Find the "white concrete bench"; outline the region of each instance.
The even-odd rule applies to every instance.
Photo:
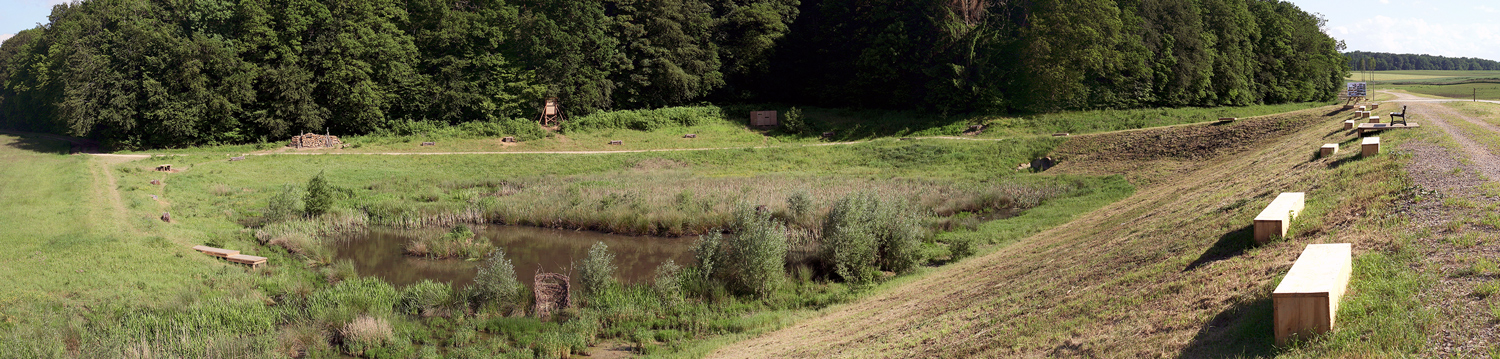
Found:
[[[1361,156],[1373,156],[1379,154],[1380,141],[1380,137],[1364,137],[1361,142]]]
[[[1254,239],[1259,243],[1266,243],[1273,235],[1284,237],[1292,219],[1296,217],[1305,207],[1305,192],[1285,192],[1280,194],[1259,214],[1255,217],[1253,225],[1254,229]]]
[[[1339,302],[1346,289],[1352,270],[1352,245],[1347,243],[1332,244],[1308,244],[1273,293],[1274,319],[1274,334],[1278,345],[1284,344],[1294,336],[1304,338],[1329,331],[1334,327]]]
[[[1320,149],[1320,157],[1326,158],[1332,156],[1338,152],[1339,146],[1335,143],[1330,143],[1323,145]]]

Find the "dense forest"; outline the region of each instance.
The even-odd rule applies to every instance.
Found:
[[[1447,70],[1470,71],[1484,70],[1493,71],[1500,70],[1500,62],[1476,58],[1456,58],[1440,56],[1411,54],[1399,54],[1353,51],[1345,54],[1349,59],[1349,67],[1355,70],[1382,71],[1405,70]]]
[[[93,0],[55,6],[48,24],[18,33],[0,48],[0,127],[92,137],[118,149],[277,140],[298,132],[371,133],[405,122],[517,121],[535,116],[541,98],[558,95],[573,115],[603,110],[654,108],[700,102],[772,102],[839,107],[914,109],[943,113],[1033,113],[1075,109],[1240,105],[1332,99],[1349,68],[1340,43],[1322,32],[1323,19],[1276,0],[344,0]]]

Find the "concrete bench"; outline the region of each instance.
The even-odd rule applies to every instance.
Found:
[[[1274,236],[1285,236],[1291,220],[1295,218],[1305,207],[1305,192],[1285,192],[1280,194],[1259,214],[1255,217],[1253,225],[1255,242],[1264,243]]]
[[[1349,130],[1353,129],[1356,125],[1356,121],[1352,120],[1348,120],[1344,122],[1344,128],[1345,130]]]
[[[192,249],[197,250],[206,254],[222,258],[227,258],[227,257],[240,254],[240,251],[236,250],[232,250],[217,248],[200,245],[192,247]]]
[[[1320,149],[1320,157],[1329,157],[1337,153],[1339,148],[1336,143],[1330,143],[1323,145]]]
[[[266,257],[252,256],[248,255],[236,254],[224,258],[231,262],[249,265],[253,268],[266,263],[267,259]]]
[[[1352,271],[1352,245],[1347,243],[1332,244],[1308,244],[1273,293],[1274,319],[1274,335],[1279,346],[1295,336],[1304,338],[1330,331],[1334,327],[1339,302],[1347,287]]]
[[[1361,142],[1361,156],[1373,156],[1379,154],[1380,141],[1380,137],[1364,137]]]

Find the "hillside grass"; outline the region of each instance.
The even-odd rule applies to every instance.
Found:
[[[846,357],[877,356],[1014,357],[1050,356],[1197,357],[1273,357],[1406,356],[1419,354],[1436,318],[1417,295],[1436,282],[1432,274],[1412,269],[1421,258],[1410,240],[1421,234],[1405,232],[1405,217],[1394,214],[1397,200],[1420,200],[1400,168],[1411,156],[1391,149],[1415,133],[1394,131],[1382,134],[1384,153],[1371,158],[1359,157],[1357,139],[1339,126],[1340,113],[1304,112],[1266,121],[1289,121],[1291,132],[1267,136],[1217,154],[1211,138],[1236,133],[1174,128],[1101,135],[1097,142],[1135,141],[1130,146],[1143,149],[1096,159],[1065,162],[1053,171],[1080,174],[1146,170],[1154,173],[1136,178],[1156,178],[1130,196],[1066,223],[1014,242],[990,254],[938,269],[919,282],[834,308],[793,328],[725,347],[715,357],[799,357],[833,352]],[[1281,348],[1272,342],[1270,293],[1307,243],[1354,243],[1355,274],[1339,314],[1339,328],[1332,334]],[[1250,240],[1250,221],[1279,192],[1307,192],[1307,207],[1285,238],[1259,245]],[[1316,158],[1317,147],[1329,142],[1342,144],[1343,152],[1330,158]],[[1177,146],[1209,145],[1192,153],[1209,153],[1202,157],[1171,151]]]
[[[571,120],[575,125],[566,123],[558,130],[531,137],[521,136],[519,143],[501,143],[499,137],[510,135],[491,128],[495,126],[410,123],[386,133],[340,137],[348,145],[341,149],[290,149],[284,140],[253,144],[131,151],[121,153],[218,155],[224,158],[246,154],[289,153],[313,154],[330,153],[555,152],[692,150],[759,147],[792,147],[894,138],[921,137],[956,137],[991,140],[1026,137],[1046,137],[1056,133],[1081,134],[1208,122],[1224,117],[1253,117],[1319,107],[1327,103],[1295,103],[1289,104],[1199,108],[1194,107],[1077,111],[1015,116],[975,114],[949,115],[928,112],[798,107],[809,128],[806,133],[790,133],[786,128],[760,129],[748,127],[749,112],[755,110],[777,111],[779,120],[784,121],[792,106],[782,104],[678,107],[650,110],[692,118],[688,120],[637,120],[639,111],[607,112]],[[987,128],[980,134],[967,133],[970,125],[983,125]],[[696,134],[697,138],[683,138],[687,134]],[[610,141],[621,141],[622,145],[610,145]],[[421,146],[425,142],[435,142],[434,146]],[[832,136],[824,138],[823,132],[833,132]]]

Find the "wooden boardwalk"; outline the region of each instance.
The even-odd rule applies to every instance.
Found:
[[[249,265],[253,268],[266,263],[268,258],[263,257],[240,254],[240,251],[224,249],[199,245],[191,248],[209,255],[225,259],[231,262]]]

